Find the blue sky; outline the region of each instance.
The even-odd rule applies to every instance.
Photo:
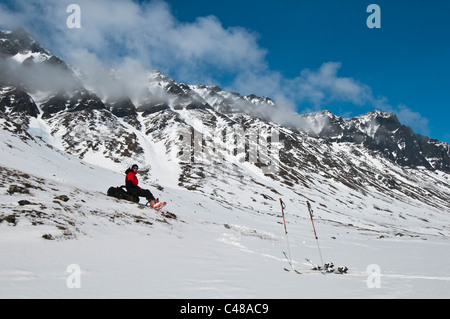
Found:
[[[370,87],[375,97],[385,98],[395,112],[406,109],[418,114],[409,124],[421,133],[450,143],[449,120],[450,116],[450,1],[427,1],[407,0],[386,1],[374,0],[368,1],[354,0],[328,1],[324,0],[310,1],[211,1],[193,0],[187,1],[169,0],[175,16],[182,21],[192,21],[199,16],[216,15],[225,27],[242,26],[259,33],[259,45],[267,50],[266,58],[271,69],[281,72],[285,77],[294,78],[305,69],[318,69],[324,62],[340,62],[339,76],[352,78]],[[320,106],[342,116],[354,116],[373,108],[372,104],[360,105],[338,100]],[[373,3],[379,5],[381,10],[381,29],[371,29],[367,27],[366,20],[370,14],[366,12],[367,6]],[[299,112],[305,107],[304,103],[300,103]],[[414,126],[414,119],[419,123]]]
[[[232,0],[223,1],[187,0],[145,1],[123,0],[18,0],[0,2],[0,28],[10,28],[20,25],[25,27],[55,54],[75,65],[89,67],[92,71],[100,61],[112,67],[150,66],[160,70],[180,82],[213,84],[245,94],[253,93],[270,97],[279,104],[295,109],[300,113],[327,109],[340,116],[351,117],[376,109],[395,112],[403,124],[410,126],[418,133],[450,143],[450,131],[448,127],[450,100],[449,80],[450,68],[450,2],[438,0],[425,1],[409,0],[366,0],[264,1]],[[81,11],[81,29],[69,29],[66,24],[67,15],[66,8],[71,3],[79,4]],[[381,10],[381,29],[369,29],[365,23],[369,14],[365,11],[370,3],[378,4]]]

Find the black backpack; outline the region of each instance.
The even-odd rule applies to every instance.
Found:
[[[107,192],[107,195],[118,199],[122,200],[122,199],[137,203],[139,203],[139,197],[135,195],[131,194],[127,192],[125,186],[122,186],[118,187],[110,187]]]

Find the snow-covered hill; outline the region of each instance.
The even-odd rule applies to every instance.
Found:
[[[4,71],[0,79],[0,179],[0,297],[125,298],[365,298],[449,297],[450,269],[448,256],[450,215],[449,145],[420,136],[400,124],[395,115],[376,111],[351,119],[342,119],[328,112],[304,115],[292,114],[287,122],[270,98],[227,92],[218,87],[181,84],[154,70],[148,70],[146,90],[138,96],[102,96],[84,86],[81,72],[72,70],[24,33],[0,32],[1,65]],[[105,196],[107,188],[123,184],[125,169],[134,163],[140,166],[140,184],[168,203],[163,213]],[[296,269],[309,269],[304,258],[320,259],[305,201],[312,204],[323,259],[350,268],[347,275],[298,274],[284,271],[289,265],[283,253],[290,251]],[[289,246],[285,236],[279,197],[285,201]],[[81,288],[71,289],[73,269],[80,269]],[[39,81],[23,74],[38,76],[47,69],[52,71]],[[381,269],[381,278],[371,270]]]

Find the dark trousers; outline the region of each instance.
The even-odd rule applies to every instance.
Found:
[[[148,190],[147,189],[135,188],[131,188],[127,187],[127,191],[130,193],[140,197],[144,197],[148,200],[147,201],[155,200],[155,198],[152,193]]]

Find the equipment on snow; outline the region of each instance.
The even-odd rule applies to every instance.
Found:
[[[283,252],[291,267],[291,268],[293,267],[292,262],[290,246],[289,241],[288,235],[285,218],[284,210],[286,207],[286,206],[280,197],[280,202],[282,213],[283,220],[285,232],[286,239],[288,248],[289,256],[287,256],[285,252]]]
[[[130,201],[135,203],[139,203],[139,197],[135,195],[130,193],[126,190],[125,186],[122,186],[116,187],[113,186],[109,188],[107,192],[107,196],[109,196],[122,200],[122,199]]]
[[[348,270],[349,269],[345,266],[340,266],[342,267],[338,267],[337,273],[346,274]]]
[[[321,271],[325,276],[325,273],[344,274],[346,274],[348,270],[348,267],[344,266],[341,266],[336,269],[334,269],[334,265],[332,262],[328,262],[326,263],[322,266],[315,264],[310,260],[311,259],[306,258],[305,259],[308,263],[312,265],[312,266],[311,270],[316,271]]]
[[[146,206],[148,206],[154,209],[159,210],[163,208],[167,203],[165,202],[160,202],[156,199],[154,200],[152,200],[146,203]]]
[[[334,265],[332,262],[328,262],[324,264],[324,268],[327,270],[329,269],[333,269]]]
[[[285,271],[290,272],[292,271],[296,273],[301,275],[302,273],[302,272],[296,269],[290,269],[284,268]]]
[[[313,263],[310,259],[306,258],[304,259],[312,266],[311,270],[316,271],[320,271],[324,276],[326,272],[322,271],[322,267],[318,265]]]
[[[311,220],[314,233],[314,236],[316,240],[321,262],[323,266],[318,265],[313,263],[310,259],[306,258],[304,259],[313,267],[309,270],[302,270],[294,269],[292,262],[290,246],[287,228],[286,223],[285,212],[286,206],[281,197],[280,199],[280,203],[285,233],[288,249],[289,254],[283,251],[283,253],[289,264],[291,268],[284,268],[285,271],[290,272],[294,272],[298,274],[319,271],[324,275],[327,273],[346,274],[349,269],[345,266],[338,267],[338,270],[334,269],[334,264],[331,262],[323,263],[322,253],[321,252],[317,234],[314,223],[313,216],[313,212],[310,202],[306,201]]]
[[[318,238],[315,227],[313,219],[313,211],[309,202],[307,201],[306,200],[307,205],[311,220],[314,233],[316,241],[318,248],[319,253],[322,265],[323,263],[324,265],[319,243]]]
[[[149,208],[156,210],[160,210],[168,203],[164,202],[158,202],[157,204],[149,202],[145,203],[147,204],[138,204],[142,207]]]

